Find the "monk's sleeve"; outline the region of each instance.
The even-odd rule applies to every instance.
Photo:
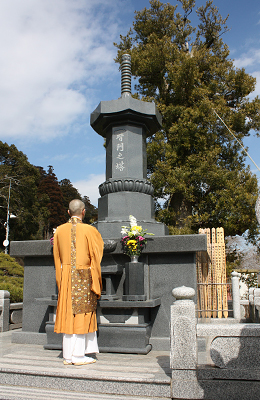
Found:
[[[99,298],[101,295],[102,286],[101,269],[101,262],[103,255],[103,250],[104,244],[101,236],[97,229],[93,227],[90,227],[91,229],[88,236],[89,248],[91,260],[91,267],[92,285],[91,289]]]
[[[54,259],[56,274],[56,281],[58,289],[59,290],[60,290],[61,278],[61,262],[59,250],[58,241],[58,235],[56,231],[54,235],[54,240],[53,251]]]

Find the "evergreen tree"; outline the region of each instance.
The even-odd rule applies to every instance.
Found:
[[[171,233],[188,233],[197,232],[200,227],[224,227],[226,235],[241,234],[249,229],[249,238],[254,239],[258,231],[254,208],[258,193],[257,180],[245,163],[245,157],[238,143],[218,118],[214,110],[218,113],[240,141],[254,130],[259,134],[260,122],[260,101],[258,97],[252,100],[248,97],[255,87],[256,80],[242,69],[236,69],[229,55],[228,47],[222,40],[223,34],[228,29],[226,24],[227,18],[223,19],[211,1],[207,1],[205,6],[199,7],[196,11],[199,21],[198,26],[192,26],[188,16],[194,12],[195,0],[180,0],[183,12],[177,12],[177,6],[162,3],[157,0],[150,0],[150,8],[136,13],[133,26],[126,36],[121,36],[121,41],[118,45],[118,55],[116,61],[120,62],[122,54],[127,52],[131,54],[133,75],[139,80],[136,86],[137,94],[143,101],[155,101],[163,117],[163,129],[150,138],[148,144],[148,172],[155,189],[155,199],[164,199],[164,205],[157,204],[157,217],[171,227]]]
[[[59,186],[61,190],[63,197],[63,204],[65,211],[65,218],[68,219],[69,217],[67,212],[70,201],[74,199],[78,199],[82,200],[81,196],[77,189],[73,186],[69,179],[64,179],[59,182]]]
[[[53,235],[53,228],[55,228],[69,219],[67,212],[69,202],[75,198],[81,199],[86,205],[86,214],[84,222],[91,223],[96,219],[97,214],[97,210],[90,202],[86,195],[83,199],[78,191],[71,183],[68,179],[63,179],[59,183],[51,165],[47,172],[40,166],[36,167],[29,163],[26,155],[21,152],[13,145],[9,145],[0,141],[0,248],[5,238],[6,234],[7,206],[9,197],[9,212],[17,217],[14,219],[9,219],[9,241],[14,240],[48,239]],[[10,199],[9,196],[9,190],[10,180],[11,184]]]
[[[44,238],[47,239],[51,237],[53,233],[53,229],[67,221],[66,214],[66,209],[64,205],[64,198],[57,179],[52,166],[48,166],[48,170],[47,174],[42,168],[41,170],[42,178],[39,184],[38,191],[39,196],[47,195],[48,201],[46,205],[49,213],[47,223],[44,227]]]
[[[68,218],[67,209],[68,211],[68,206],[71,200],[76,199],[78,199],[84,202],[85,206],[85,216],[83,220],[84,223],[86,223],[90,224],[97,220],[97,214],[98,216],[97,208],[91,204],[89,197],[87,196],[82,197],[78,191],[72,184],[69,179],[64,179],[59,182],[59,185],[63,195],[63,201],[64,207],[66,210],[66,218]]]
[[[98,216],[98,212],[97,208],[90,203],[90,200],[88,196],[84,196],[82,199],[85,205],[85,216],[83,220],[84,223],[92,224],[93,222],[97,220]]]
[[[40,208],[40,204],[37,198],[37,186],[40,176],[38,170],[28,162],[27,157],[13,145],[9,145],[0,141],[0,243],[2,244],[6,233],[4,224],[6,223],[7,215],[8,197],[9,199],[9,212],[17,217],[9,220],[10,229],[9,236],[9,240],[31,240],[38,230],[39,226],[38,221],[38,216]],[[11,183],[10,198],[9,191],[10,181]]]

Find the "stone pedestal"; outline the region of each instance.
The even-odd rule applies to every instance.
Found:
[[[196,370],[197,362],[196,330],[196,323],[195,306],[194,301],[190,300],[195,296],[195,290],[192,288],[188,288],[184,286],[173,289],[172,294],[176,299],[175,303],[171,307],[171,355],[170,360],[172,369],[176,369],[183,370],[192,369]]]
[[[119,298],[118,289],[123,272],[123,265],[118,264],[112,255],[108,254],[104,254],[102,262],[102,277],[103,289],[101,297],[102,300],[116,300]]]
[[[196,326],[195,305],[192,299],[195,295],[195,289],[183,286],[173,289],[172,294],[176,299],[175,303],[171,307],[171,345],[170,362],[172,370],[172,383],[171,387],[172,391],[172,398],[177,399],[199,399],[204,394],[198,382],[196,368],[197,370],[197,353],[196,330]]]
[[[146,296],[144,292],[144,263],[140,262],[130,262],[125,264],[125,295],[123,295],[123,300],[127,300],[131,301],[136,300],[142,301],[146,300]]]
[[[120,337],[131,330],[133,326],[142,325],[142,329],[136,328],[136,332],[140,333],[139,339],[143,344],[145,340],[156,350],[170,350],[169,338],[170,334],[169,323],[170,308],[172,304],[172,288],[186,285],[196,289],[196,251],[206,250],[206,235],[184,235],[180,236],[149,237],[147,244],[142,254],[139,258],[140,262],[144,264],[144,292],[147,301],[122,301],[124,293],[125,272],[123,266],[129,261],[129,257],[123,254],[120,238],[114,239],[113,244],[106,251],[104,258],[104,266],[102,260],[102,271],[103,279],[110,275],[111,284],[102,295],[112,299],[117,296],[118,300],[101,300],[98,307],[99,325],[99,331],[102,348],[118,349],[122,346],[121,351],[130,351]],[[28,343],[47,344],[47,337],[45,329],[49,332],[53,331],[56,301],[55,296],[57,294],[55,278],[55,271],[51,244],[47,241],[31,241],[11,242],[11,256],[23,258],[25,267],[24,284],[24,303],[22,332],[13,332],[13,341],[17,343]],[[60,342],[59,336],[53,333],[54,338],[49,337],[49,341],[52,345]],[[109,336],[113,340],[118,340],[116,345],[106,346],[106,340]],[[147,346],[141,345],[142,353]],[[138,348],[132,343],[130,349]],[[120,329],[120,335],[113,335]],[[110,328],[111,335],[107,336]]]
[[[4,290],[0,290],[0,332],[5,332],[9,330],[9,319],[10,301],[10,294],[8,291]]]
[[[232,284],[232,290],[233,310],[233,317],[238,320],[240,321],[241,316],[240,311],[240,294],[239,283],[241,275],[241,274],[235,271],[234,270],[231,274]]]

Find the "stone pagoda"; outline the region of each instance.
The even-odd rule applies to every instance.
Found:
[[[90,122],[93,129],[100,135],[106,139],[106,181],[99,186],[100,197],[98,204],[98,220],[97,227],[102,236],[106,238],[114,238],[119,236],[122,225],[129,225],[129,215],[134,215],[143,228],[159,236],[165,235],[166,229],[164,224],[156,222],[154,218],[153,185],[147,179],[147,167],[146,138],[152,135],[161,128],[161,116],[155,104],[134,99],[131,94],[131,60],[129,55],[125,54],[122,58],[121,69],[121,96],[118,100],[102,101],[91,115]]]

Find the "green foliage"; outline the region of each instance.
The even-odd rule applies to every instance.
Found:
[[[227,246],[227,242],[226,245],[226,268],[227,278],[229,278],[231,277],[231,273],[232,271],[240,269],[242,261],[244,256],[243,252],[236,247],[231,249]]]
[[[86,205],[86,214],[84,222],[91,223],[97,218],[97,209],[90,202],[88,197],[81,198],[81,196],[68,179],[64,179],[58,182],[52,166],[49,166],[47,172],[41,167],[35,167],[29,163],[26,156],[13,145],[10,146],[0,141],[0,244],[5,238],[6,232],[4,224],[7,218],[7,207],[9,195],[9,186],[11,180],[10,203],[10,213],[14,214],[17,218],[13,219],[9,219],[9,240],[33,240],[47,239],[52,236],[54,228],[68,220],[68,216],[67,211],[69,202],[75,198],[82,199]]]
[[[10,295],[10,303],[23,302],[23,281],[24,271],[22,266],[16,262],[14,258],[10,257],[8,254],[0,253],[0,290],[5,290],[9,291]]]
[[[37,184],[40,177],[39,171],[32,165],[28,161],[26,156],[13,145],[9,146],[7,144],[0,141],[0,241],[2,242],[5,236],[4,222],[6,222],[9,187],[11,180],[10,203],[10,212],[18,218],[14,219],[10,219],[10,240],[24,240],[33,238],[39,228],[38,217],[41,207],[37,197]]]
[[[178,228],[178,227],[169,226],[169,234],[172,235],[186,235],[193,234],[193,232],[191,228],[187,226]]]
[[[64,179],[59,182],[59,186],[62,193],[63,199],[63,205],[66,212],[66,218],[68,217],[67,210],[68,210],[68,206],[71,200],[76,199],[80,199],[81,201],[81,196],[77,189],[74,187],[73,186],[69,179]]]
[[[120,62],[122,54],[126,52],[131,53],[132,63],[132,73],[139,80],[135,87],[142,100],[155,102],[163,117],[163,129],[149,138],[147,147],[148,157],[148,172],[155,189],[155,199],[165,199],[164,205],[156,204],[156,217],[171,227],[171,233],[190,231],[197,234],[199,227],[210,227],[223,226],[226,235],[242,234],[249,228],[249,239],[255,239],[259,231],[254,209],[258,193],[257,178],[245,164],[245,156],[237,142],[220,121],[214,111],[218,113],[239,140],[243,142],[243,138],[249,135],[252,128],[259,136],[260,122],[260,101],[258,97],[250,101],[248,95],[254,91],[256,80],[242,69],[236,69],[229,57],[228,46],[222,42],[222,36],[227,30],[226,22],[211,1],[207,1],[205,6],[199,7],[196,11],[199,21],[198,26],[192,26],[188,17],[191,12],[195,13],[195,0],[180,0],[183,12],[177,12],[177,7],[154,0],[150,0],[150,8],[136,12],[134,23],[126,36],[121,36],[116,62]]]
[[[59,182],[59,186],[62,192],[63,196],[63,204],[66,211],[65,214],[66,218],[68,218],[67,209],[68,211],[68,206],[71,200],[75,199],[79,199],[83,201],[85,205],[85,216],[83,222],[86,223],[92,223],[96,220],[98,215],[97,208],[91,204],[88,196],[86,196],[82,197],[76,188],[75,189],[69,179],[63,179],[63,180]]]
[[[67,219],[66,213],[66,209],[64,205],[64,200],[62,192],[52,166],[48,166],[48,170],[47,174],[44,170],[41,170],[41,179],[39,183],[38,189],[38,193],[41,197],[47,194],[48,198],[46,206],[49,213],[48,218],[44,227],[44,238],[47,239],[51,237],[53,232],[53,228],[55,228],[61,224],[66,222],[68,218]]]
[[[258,283],[257,274],[258,276],[257,272],[244,271],[246,272],[242,272],[241,277],[241,281],[245,283],[248,289],[252,287],[257,287]]]
[[[91,204],[89,198],[86,196],[85,195],[82,199],[85,205],[85,215],[83,221],[83,222],[91,224],[97,220],[98,216],[98,211],[96,207]]]

